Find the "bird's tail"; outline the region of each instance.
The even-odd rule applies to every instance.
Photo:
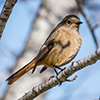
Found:
[[[19,79],[20,77],[33,68],[34,68],[37,56],[32,60],[32,61],[19,70],[13,74],[8,78],[7,78],[6,82],[7,80],[9,85],[13,83]]]

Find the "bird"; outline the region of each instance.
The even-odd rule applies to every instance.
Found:
[[[22,76],[30,70],[32,69],[32,74],[35,71],[36,67],[40,65],[44,65],[45,66],[41,69],[40,73],[41,73],[47,69],[48,68],[52,68],[57,73],[56,69],[58,69],[62,70],[61,66],[65,65],[72,61],[74,59],[78,52],[81,46],[83,39],[81,35],[79,33],[79,28],[80,24],[84,23],[80,21],[79,17],[78,17],[75,15],[68,15],[66,16],[65,16],[57,26],[52,30],[44,43],[41,47],[38,53],[34,58],[33,60],[28,63],[28,64],[23,67],[6,79],[7,82],[8,80],[8,85],[10,85],[16,81]]]

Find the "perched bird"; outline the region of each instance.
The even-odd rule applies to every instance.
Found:
[[[10,76],[7,80],[9,85],[15,82],[16,81],[23,75],[30,70],[33,69],[32,72],[33,73],[37,66],[40,65],[44,65],[44,66],[40,72],[40,73],[47,69],[49,66],[49,68],[53,68],[57,74],[56,68],[62,69],[60,67],[68,63],[75,57],[79,50],[81,46],[81,43],[83,39],[79,33],[79,25],[82,24],[82,23],[79,18],[75,15],[69,15],[67,16],[53,29],[48,37],[44,43],[41,47],[38,54],[37,55],[34,59],[22,68]]]

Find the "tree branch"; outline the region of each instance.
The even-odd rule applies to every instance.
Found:
[[[80,0],[76,0],[77,5],[79,10],[84,17],[86,21],[91,32],[95,43],[96,45],[97,50],[99,48],[97,40],[94,33],[94,29],[98,26],[98,24],[94,26],[96,27],[92,27],[89,21],[84,12],[82,8],[82,6],[80,2]]]
[[[32,100],[33,99],[42,93],[55,86],[59,84],[61,83],[59,82],[63,82],[66,81],[67,78],[77,71],[89,65],[96,63],[96,61],[100,59],[100,48],[98,49],[96,50],[98,51],[96,51],[90,55],[78,61],[74,62],[68,67],[66,68],[62,71],[60,71],[58,75],[54,77],[49,80],[45,81],[44,83],[40,84],[37,86],[33,87],[33,89],[26,93],[25,93],[24,97],[23,95],[20,99],[17,100]]]
[[[3,31],[5,27],[7,21],[12,11],[13,6],[16,4],[17,0],[6,0],[6,1],[2,10],[0,17],[0,38],[1,38]]]

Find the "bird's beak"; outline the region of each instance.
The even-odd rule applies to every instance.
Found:
[[[84,22],[78,22],[75,24],[79,25],[83,23]]]

